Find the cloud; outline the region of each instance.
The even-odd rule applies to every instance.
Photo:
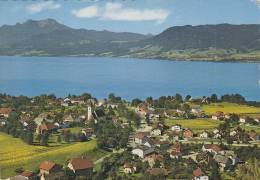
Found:
[[[103,8],[96,6],[96,5],[77,10],[72,10],[71,13],[81,18],[85,18],[100,17],[100,20],[109,20],[128,21],[140,21],[155,20],[156,24],[160,24],[169,16],[170,12],[162,9],[147,9],[139,10],[141,9],[124,8],[121,3],[106,3],[105,7]]]
[[[94,6],[90,6],[79,10],[72,10],[72,12],[70,12],[78,17],[83,18],[87,18],[96,17],[98,14],[98,10],[97,6],[93,5]]]
[[[260,8],[260,0],[251,0],[251,2],[252,2]]]
[[[32,14],[40,12],[45,9],[57,9],[61,7],[61,5],[60,4],[56,4],[52,2],[41,2],[43,3],[34,4],[27,6],[27,10]]]

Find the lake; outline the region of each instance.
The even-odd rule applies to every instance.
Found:
[[[260,74],[260,63],[224,63],[202,62],[170,61],[143,59],[117,58],[95,57],[12,57],[0,56],[0,93],[4,93],[16,96],[23,95],[30,97],[53,93],[58,97],[65,97],[69,94],[81,95],[83,93],[89,93],[98,99],[108,98],[109,93],[115,93],[115,96],[119,96],[123,99],[129,101],[135,98],[139,98],[144,100],[151,95],[154,99],[163,96],[174,95],[178,93],[184,97],[188,94],[195,98],[217,94],[219,98],[225,94],[234,94],[239,93],[248,100],[260,101],[260,88],[259,84]]]

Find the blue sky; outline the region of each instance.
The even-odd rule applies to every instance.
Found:
[[[105,30],[117,32],[132,32],[144,34],[151,33],[155,35],[172,26],[193,25],[216,24],[224,23],[237,24],[259,24],[260,14],[260,0],[84,0],[80,1],[76,0],[61,1],[43,1],[37,0],[35,1],[0,1],[0,26],[5,24],[10,25],[16,24],[17,22],[22,23],[29,19],[36,20],[40,20],[49,18],[53,18],[60,23],[70,27],[79,29],[81,28],[97,30]]]

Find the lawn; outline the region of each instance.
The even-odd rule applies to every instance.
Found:
[[[210,119],[180,119],[176,120],[172,119],[166,119],[164,124],[170,127],[175,124],[179,124],[182,125],[182,129],[184,129],[188,127],[194,131],[194,133],[198,133],[204,130],[211,131],[220,124],[222,123],[222,122]]]
[[[36,172],[38,171],[38,167],[45,161],[50,161],[65,166],[67,161],[75,157],[88,156],[94,161],[110,153],[104,150],[98,149],[95,139],[87,142],[60,143],[54,143],[49,147],[38,146],[28,145],[20,140],[9,135],[3,134],[5,133],[0,133],[0,142],[1,146],[0,155],[1,160],[0,162],[1,174],[1,178],[5,178],[16,175],[14,170],[20,167],[22,167],[27,170],[30,170]]]

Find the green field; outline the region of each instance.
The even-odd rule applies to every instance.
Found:
[[[0,153],[0,158],[1,178],[5,178],[16,175],[14,171],[18,168],[22,167],[27,170],[30,170],[36,172],[38,171],[38,167],[45,161],[50,161],[65,166],[67,161],[75,157],[88,156],[94,161],[110,153],[104,150],[97,148],[96,140],[92,140],[87,142],[55,143],[50,143],[50,147],[37,146],[29,145],[23,142],[19,139],[3,133],[0,133],[0,142],[1,146]]]
[[[179,124],[182,125],[182,129],[188,128],[188,127],[193,130],[194,133],[198,133],[203,131],[204,130],[210,131],[212,130],[220,124],[222,123],[222,122],[214,120],[208,119],[177,119],[179,120],[166,119],[164,124],[170,127],[175,124]]]

